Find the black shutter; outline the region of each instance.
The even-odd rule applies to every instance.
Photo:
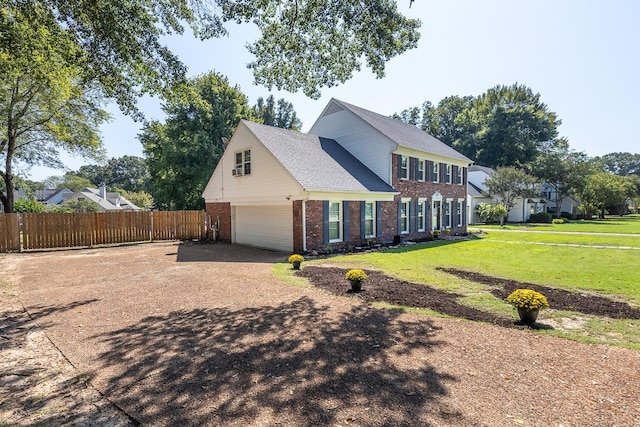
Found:
[[[439,182],[441,183],[445,183],[446,179],[446,164],[444,163],[440,163],[439,169],[440,177]]]
[[[426,167],[425,174],[425,180],[428,182],[432,182],[433,180],[432,174],[433,172],[433,162],[431,161],[426,161],[425,164],[425,169]]]
[[[428,201],[428,199],[424,201],[425,209],[424,207],[425,223],[425,230],[430,230],[431,228],[430,206],[431,205]]]
[[[382,223],[383,225],[382,218],[382,203],[378,201],[377,203],[376,201],[376,223],[377,221],[376,228],[376,237],[381,237],[382,235]]]
[[[453,165],[451,169],[452,169],[452,183],[454,184],[458,184],[457,179],[458,173],[458,169],[459,167],[455,165]]]
[[[462,209],[463,213],[462,218],[462,227],[466,227],[467,223],[467,212],[466,198],[465,198],[462,204]]]
[[[360,205],[360,239],[363,240],[365,239],[365,202],[361,200]]]
[[[409,161],[409,179],[412,180],[416,180],[417,170],[417,159],[410,156]]]
[[[327,200],[323,201],[323,241],[326,245],[329,241],[329,202],[330,201]]]
[[[350,239],[350,218],[349,201],[343,201],[343,241],[347,243]]]
[[[397,230],[397,234],[400,235],[401,231],[401,218],[402,204],[402,200],[399,200],[398,202],[397,215],[397,223],[398,225]]]
[[[417,232],[418,227],[417,214],[417,206],[418,202],[417,200],[413,200],[410,204],[411,205],[410,212],[410,216],[412,224],[410,226],[410,231],[413,232]]]
[[[396,155],[397,161],[397,176],[400,180],[402,173],[402,167],[401,169],[402,163],[402,156],[400,155]]]
[[[467,174],[468,168],[464,167],[466,168],[463,168],[463,185],[467,186]]]

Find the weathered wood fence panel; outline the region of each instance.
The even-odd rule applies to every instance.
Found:
[[[0,251],[40,249],[90,246],[155,240],[202,239],[206,236],[204,211],[172,211],[168,212],[132,211],[88,213],[33,213],[0,215]],[[20,215],[22,219],[22,245],[20,241]]]
[[[159,211],[153,212],[152,223],[152,240],[194,239],[200,239],[205,237],[205,226],[204,228],[205,219],[203,211],[179,211],[175,212],[169,211]]]
[[[0,251],[20,251],[20,239],[19,216],[18,214],[2,214],[0,217]]]

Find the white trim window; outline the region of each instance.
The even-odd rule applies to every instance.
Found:
[[[399,175],[400,179],[404,179],[404,180],[408,179],[408,166],[409,160],[408,158],[404,156],[400,156],[400,162],[398,166],[399,168]]]
[[[452,165],[448,164],[446,166],[446,173],[445,175],[447,185],[452,183]]]
[[[434,183],[438,183],[439,181],[439,171],[440,171],[438,162],[434,161],[433,163],[432,172],[432,182]]]
[[[463,172],[464,168],[462,166],[458,166],[457,170],[456,183],[459,185],[463,185]]]
[[[342,240],[342,202],[329,202],[329,243],[339,242],[343,241]]]
[[[364,219],[364,223],[365,233],[364,231],[365,238],[371,238],[376,237],[376,206],[374,202],[365,202],[364,206],[365,208]]]
[[[425,161],[422,159],[418,159],[417,162],[417,180],[420,181],[425,181]]]
[[[451,228],[452,224],[452,218],[453,214],[452,209],[452,200],[448,200],[446,201],[445,210],[446,208],[445,217],[445,227],[447,228]]]
[[[240,151],[235,153],[235,170],[238,175],[251,175],[251,150]]]
[[[463,207],[464,199],[458,199],[457,204],[456,212],[457,218],[457,227],[462,227],[463,225]]]
[[[405,234],[409,233],[409,223],[410,207],[410,203],[411,199],[404,199],[404,197],[401,201],[400,210],[399,215],[400,213],[400,234]]]
[[[419,200],[418,198],[417,211],[417,221],[418,231],[423,233],[426,229],[426,208],[427,204],[426,199],[422,198],[420,198]]]

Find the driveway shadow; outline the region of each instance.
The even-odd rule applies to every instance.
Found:
[[[427,354],[442,343],[435,337],[439,330],[427,319],[411,322],[398,320],[396,311],[354,306],[336,320],[327,316],[328,307],[319,305],[309,298],[304,297],[278,306],[240,309],[216,308],[172,312],[166,315],[146,317],[136,324],[94,337],[108,350],[99,355],[96,369],[89,373],[95,385],[133,417],[146,425],[287,425],[310,426],[339,424],[413,426],[431,424],[430,420],[465,424],[461,413],[439,401],[447,392],[447,383],[457,379],[439,371],[428,362],[428,357],[410,359],[416,366],[403,366],[403,355]]]

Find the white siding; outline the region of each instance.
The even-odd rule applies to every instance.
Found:
[[[229,202],[233,205],[280,204],[290,204],[290,200],[299,198],[302,189],[292,177],[284,169],[246,127],[240,123],[203,193],[206,202]],[[251,149],[251,175],[233,176],[232,172],[235,166],[235,152]]]
[[[334,139],[386,182],[391,185],[391,153],[395,151],[397,145],[349,111],[343,110],[320,117],[310,130],[308,134]]]
[[[290,252],[293,250],[293,220],[292,205],[287,206],[241,206],[233,207],[232,219],[234,238],[234,243],[249,245],[264,248]]]

